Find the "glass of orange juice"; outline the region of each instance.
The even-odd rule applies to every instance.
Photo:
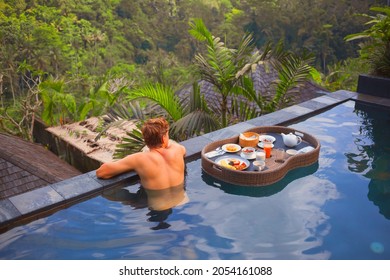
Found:
[[[269,142],[264,142],[263,144],[263,148],[266,155],[266,158],[270,158],[271,156],[271,152],[273,144]]]

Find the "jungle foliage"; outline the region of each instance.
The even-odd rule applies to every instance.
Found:
[[[188,0],[131,0],[0,0],[0,130],[31,139],[33,119],[38,115],[50,125],[79,120],[89,116],[102,114],[115,104],[120,104],[128,100],[128,92],[146,85],[163,88],[177,89],[186,84],[190,84],[201,75],[194,65],[196,54],[205,53],[207,47],[189,33],[189,23],[195,18],[201,18],[212,34],[218,34],[222,42],[228,40],[231,48],[238,49],[242,38],[249,33],[253,36],[254,47],[264,50],[268,44],[283,41],[284,49],[298,54],[304,49],[314,55],[313,65],[322,76],[321,83],[331,87],[343,80],[344,62],[358,57],[358,43],[345,43],[344,36],[361,32],[364,19],[356,18],[355,13],[366,13],[372,5],[384,5],[386,1],[372,0],[363,1],[343,0]],[[197,106],[203,106],[202,100],[195,99]],[[333,83],[328,74],[337,79]],[[210,129],[216,125],[210,123]],[[141,107],[146,108],[144,102]]]

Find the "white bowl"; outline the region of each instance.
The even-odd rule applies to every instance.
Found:
[[[243,155],[247,158],[250,158],[255,157],[255,153],[256,151],[254,147],[243,147],[241,151]]]
[[[265,161],[257,161],[257,160],[253,162],[255,172],[256,171],[262,171],[265,167]]]
[[[276,141],[276,138],[270,135],[260,135],[259,138],[260,141],[263,142],[268,142],[272,143]]]

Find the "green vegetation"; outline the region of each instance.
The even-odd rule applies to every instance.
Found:
[[[257,111],[248,105],[254,102],[262,113],[272,111],[289,102],[289,95],[285,94],[296,84],[307,78],[307,71],[317,69],[318,81],[332,90],[340,88],[353,89],[356,83],[355,76],[350,71],[358,72],[364,64],[357,58],[358,44],[344,42],[344,36],[360,32],[363,22],[354,14],[367,12],[374,5],[382,5],[387,1],[315,0],[245,0],[190,0],[186,1],[170,0],[94,0],[0,0],[0,130],[32,140],[33,121],[38,116],[50,125],[81,120],[87,117],[104,114],[110,109],[124,113],[123,106],[128,106],[126,114],[133,118],[142,118],[153,114],[156,105],[170,118],[176,137],[182,139],[255,116]],[[235,102],[233,110],[228,111],[223,102],[220,111],[210,108],[196,84],[186,104],[177,101],[174,92],[200,78],[209,80],[223,97],[232,96],[244,96],[248,102]],[[244,65],[255,65],[260,62],[272,64],[278,71],[280,80],[277,86],[277,94],[272,101],[254,94],[251,82],[247,75],[250,67]],[[199,41],[200,37],[189,36],[202,31],[194,23],[196,18],[202,19],[204,29],[210,32],[202,35],[206,41]],[[262,52],[252,56],[247,55],[256,48]],[[309,52],[312,56],[296,55]],[[219,37],[209,37],[215,33]],[[212,113],[218,114],[218,119]]]
[[[346,37],[347,41],[362,39],[366,39],[366,41],[361,44],[361,48],[360,55],[362,59],[368,61],[370,68],[370,73],[374,75],[390,78],[390,7],[373,7],[369,10],[379,13],[375,16],[371,16],[366,14],[361,15],[370,20],[365,25],[371,25],[369,28],[359,33],[349,35]]]
[[[219,105],[207,103],[198,83],[194,82],[192,91],[189,97],[180,100],[172,88],[162,84],[148,84],[128,91],[129,109],[138,108],[131,103],[136,100],[145,99],[158,108],[159,115],[163,115],[172,123],[171,137],[177,140],[182,140],[227,126],[239,121],[244,121],[268,112],[271,112],[288,103],[286,96],[294,87],[307,80],[311,69],[309,65],[310,57],[302,58],[290,52],[284,51],[280,43],[273,50],[270,43],[261,54],[252,43],[252,38],[250,34],[244,36],[236,49],[228,47],[219,37],[212,35],[201,19],[195,19],[190,22],[191,28],[189,32],[200,42],[204,42],[207,50],[206,54],[196,54],[195,59],[195,64],[202,80],[210,83],[216,93],[220,96],[222,101]],[[279,72],[279,79],[276,83],[276,94],[267,100],[259,93],[255,91],[250,74],[259,66],[266,67],[274,67]],[[133,131],[121,146],[115,157],[123,157],[126,152],[132,152],[140,150],[142,146],[139,140],[140,132]],[[111,115],[114,122],[118,119],[115,115],[125,119],[136,115],[141,116],[140,122],[147,116],[148,112],[157,111],[145,106],[140,114],[133,111],[130,115],[123,110],[118,114],[113,111]],[[228,98],[230,98],[230,106],[228,106]],[[134,141],[126,141],[133,137]],[[123,111],[127,116],[123,115]]]

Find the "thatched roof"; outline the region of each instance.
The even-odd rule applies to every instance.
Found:
[[[266,67],[262,65],[258,65],[255,72],[251,74],[256,93],[263,96],[267,99],[271,99],[275,93],[275,89],[274,87],[275,83],[278,79],[278,74],[276,70],[270,66]],[[292,104],[287,104],[290,105],[297,104],[323,95],[329,92],[320,86],[311,81],[308,81],[289,92],[288,95],[292,100]],[[199,82],[201,92],[204,96],[211,108],[220,108],[221,98],[220,94],[216,93],[211,83],[203,80]],[[177,94],[181,99],[188,98],[189,94],[192,90],[192,85],[188,85],[177,92]],[[231,108],[231,98],[228,98],[228,107]]]
[[[57,182],[79,175],[82,173],[40,145],[25,141],[20,138],[0,133],[0,199],[2,199]]]

